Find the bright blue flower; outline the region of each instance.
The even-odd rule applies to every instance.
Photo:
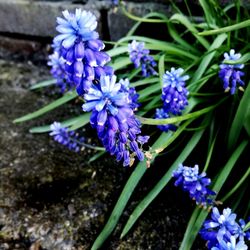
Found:
[[[188,104],[187,95],[188,97],[188,92],[185,86],[185,81],[189,79],[189,75],[182,75],[184,71],[182,68],[180,68],[176,69],[172,67],[170,73],[168,70],[163,76],[163,77],[162,99],[164,104],[164,109],[169,113],[173,113],[171,114],[177,115],[181,114],[181,112]]]
[[[92,111],[90,122],[93,128],[97,129],[98,135],[107,151],[116,156],[117,161],[123,160],[123,164],[125,167],[133,164],[135,154],[141,162],[144,158],[144,154],[141,146],[148,140],[148,137],[140,137],[141,131],[140,129],[141,125],[138,119],[134,116],[133,110],[130,105],[129,95],[127,91],[123,91],[120,83],[116,83],[116,76],[111,76],[101,76],[99,83],[91,86],[88,92],[84,95],[85,103],[82,107],[84,111]]]
[[[73,83],[67,82],[66,78],[67,78],[65,70],[65,59],[61,56],[57,50],[55,50],[54,53],[49,56],[49,59],[48,64],[51,68],[50,72],[57,81],[56,84],[60,89],[61,93],[63,93],[74,88],[75,87]]]
[[[98,80],[101,75],[113,75],[113,68],[104,65],[111,60],[107,53],[100,51],[104,49],[104,45],[102,41],[98,39],[99,35],[95,30],[97,25],[96,17],[91,13],[87,11],[83,11],[80,9],[76,9],[74,13],[69,13],[66,9],[63,13],[64,18],[57,17],[57,31],[61,33],[55,37],[53,43],[60,55],[65,61],[64,69],[66,73],[66,81],[75,86],[79,95],[83,95],[90,87],[93,80]]]
[[[213,197],[216,193],[208,188],[206,187],[211,184],[211,179],[204,177],[207,175],[204,173],[199,174],[199,169],[198,165],[195,165],[194,168],[188,167],[181,164],[180,164],[178,168],[178,169],[173,172],[173,177],[176,178],[175,184],[176,186],[180,186],[184,189],[182,190],[189,192],[190,198],[194,199],[197,202],[195,203],[203,206],[206,207],[213,204]]]
[[[139,101],[138,103],[139,95],[138,93],[137,93],[135,88],[134,87],[130,87],[130,83],[128,79],[122,79],[118,82],[121,84],[121,90],[128,93],[128,95],[130,106],[133,110],[136,110],[140,105]]]
[[[138,42],[134,40],[128,46],[128,50],[131,62],[133,62],[136,69],[137,68],[141,67],[143,77],[147,77],[151,75],[157,75],[157,73],[154,68],[157,65],[152,56],[149,55],[149,50],[145,49],[144,46],[144,42]]]
[[[237,215],[232,212],[230,208],[223,209],[222,215],[219,211],[217,207],[213,207],[211,215],[211,219],[206,220],[203,225],[203,227],[200,232],[202,238],[207,240],[207,244],[209,249],[218,250],[223,249],[244,249],[245,246],[244,242],[245,238],[248,239],[248,232],[244,232],[243,229],[246,223],[242,220],[240,220],[239,223],[236,220]],[[236,240],[240,240],[236,245]]]
[[[87,11],[82,11],[81,9],[77,9],[76,8],[75,13],[69,13],[68,9],[62,12],[64,18],[58,17],[57,20],[58,26],[56,27],[57,31],[61,34],[56,37],[55,37],[54,41],[60,43],[63,47],[67,49],[72,47],[78,40],[83,41],[93,40],[98,38],[98,34],[95,30],[97,26],[97,23],[96,18],[91,12]]]
[[[211,248],[211,250],[247,250],[248,248],[244,241],[240,240],[237,243],[237,239],[233,236],[231,236],[229,240],[227,240],[221,239],[216,246]]]
[[[65,146],[69,149],[76,152],[79,152],[81,148],[81,143],[85,140],[83,139],[85,138],[81,137],[73,131],[69,131],[68,128],[62,127],[61,123],[57,122],[54,122],[50,127],[51,131],[50,136],[53,136],[54,140],[61,144]]]
[[[156,109],[155,118],[156,119],[165,119],[170,117],[166,111],[162,108],[160,109]],[[165,125],[157,125],[157,127],[161,130],[165,132],[168,132],[170,130],[174,131],[176,130],[176,126],[172,124],[167,124]]]
[[[224,87],[225,91],[229,91],[230,89],[230,93],[233,94],[235,93],[237,87],[242,86],[244,86],[244,82],[241,79],[242,75],[243,77],[245,73],[240,70],[244,68],[244,64],[237,64],[233,65],[227,64],[222,63],[220,66],[219,77],[223,82],[223,89]],[[233,61],[237,60],[241,58],[241,54],[240,53],[236,53],[235,55],[235,50],[231,49],[229,53],[224,53],[224,60],[233,60]]]

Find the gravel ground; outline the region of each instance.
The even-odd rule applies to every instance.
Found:
[[[89,249],[94,240],[102,228],[132,170],[124,168],[115,162],[113,158],[107,155],[92,163],[88,163],[88,159],[96,153],[92,150],[84,150],[79,154],[69,151],[50,139],[48,134],[32,134],[28,132],[30,127],[45,124],[50,124],[55,118],[62,119],[80,112],[79,106],[73,102],[41,118],[21,124],[13,124],[13,119],[39,108],[55,98],[52,89],[38,92],[27,89],[36,82],[50,78],[49,71],[43,64],[35,64],[31,60],[26,62],[6,60],[0,60],[0,150],[0,249],[34,249],[57,250],[70,249]],[[163,162],[160,161],[149,169],[145,177],[135,192],[128,207],[125,211],[118,226],[113,235],[102,249],[115,249],[119,250],[132,249],[177,249],[181,240],[191,211],[189,206],[190,202],[181,192],[174,188],[166,188],[151,205],[136,224],[133,229],[124,240],[119,240],[119,235],[130,213],[137,203],[160,176],[160,172],[164,170]],[[95,135],[91,129],[87,127],[84,135]]]

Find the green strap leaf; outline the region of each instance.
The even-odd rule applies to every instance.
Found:
[[[250,26],[250,19],[247,20],[233,25],[232,25],[221,28],[208,31],[200,32],[199,31],[198,35],[201,36],[215,35],[218,34],[225,33],[240,29],[245,28]]]
[[[250,97],[250,84],[248,84],[248,86],[244,93],[244,94],[240,102],[234,118],[229,132],[228,143],[228,148],[231,149],[233,148],[238,139],[242,128],[245,122],[247,117],[248,111],[250,108],[250,101],[249,103]]]
[[[219,193],[223,185],[227,179],[235,164],[238,159],[247,145],[248,143],[247,141],[243,141],[239,146],[234,152],[226,164],[223,168],[214,185],[212,189],[217,192],[217,195]],[[190,229],[188,233],[185,233],[185,234],[180,247],[179,250],[190,250],[197,235],[201,227],[209,212],[209,211],[205,210],[201,210],[200,214],[198,215],[197,220],[188,228]]]
[[[58,81],[55,79],[51,79],[43,81],[31,86],[30,89],[32,90],[41,88],[46,87],[52,85],[53,85]]]
[[[178,14],[174,14],[170,19],[171,22],[176,22],[180,23],[186,27],[196,38],[200,43],[201,44],[207,49],[209,49],[210,45],[208,41],[202,37],[201,37],[197,35],[198,31],[195,27],[189,20],[187,17],[181,14],[177,13]]]
[[[250,165],[245,173],[233,188],[220,200],[223,202],[224,202],[234,193],[238,190],[238,189],[249,176],[250,174]]]
[[[64,96],[38,110],[16,119],[12,122],[17,123],[18,123],[30,120],[38,117],[68,102],[77,97],[77,93],[75,92],[67,92]]]
[[[89,120],[89,114],[84,114],[79,116],[71,118],[67,120],[60,122],[64,128],[65,127],[73,126],[79,122],[84,123],[83,127],[85,124],[86,126],[86,120],[90,121]],[[51,131],[50,126],[50,124],[44,126],[34,127],[29,130],[30,133],[42,133]],[[72,127],[71,127],[71,131],[72,129]]]
[[[121,215],[124,210],[127,203],[136,187],[143,176],[147,170],[145,161],[143,161],[138,164],[131,175],[126,184],[113,210],[106,224],[91,248],[91,250],[96,250],[100,248],[104,242],[110,235],[114,229]],[[160,147],[163,142],[167,141],[171,138],[172,134],[173,133],[162,133],[161,135],[153,145],[152,147],[154,150]],[[154,159],[153,157],[152,162]]]
[[[121,238],[123,238],[128,232],[129,231],[140,216],[150,204],[157,196],[168,183],[170,180],[172,176],[173,171],[177,168],[179,164],[185,161],[185,160],[196,146],[203,134],[204,130],[201,131],[197,132],[196,132],[192,137],[180,154],[179,156],[171,166],[165,174],[154,187],[143,199],[137,206],[132,213],[129,218],[121,234]]]
[[[186,120],[196,118],[202,115],[211,111],[222,103],[225,99],[225,98],[216,104],[205,108],[191,113],[185,114],[181,116],[178,116],[165,119],[158,119],[148,118],[137,116],[137,117],[141,122],[142,124],[155,125],[159,125],[172,124],[180,122]]]
[[[226,39],[228,37],[224,34],[221,34],[215,39],[211,46],[208,50],[208,52],[204,57],[201,62],[198,68],[195,73],[194,73],[192,78],[191,81],[192,82],[199,80],[207,69],[209,64],[212,60],[216,53],[216,49],[218,49],[223,43]],[[193,85],[193,88],[190,90],[193,91],[194,87]]]

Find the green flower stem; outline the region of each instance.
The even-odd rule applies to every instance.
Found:
[[[221,28],[208,31],[200,32],[199,31],[198,35],[203,36],[213,35],[229,32],[240,29],[245,28],[249,26],[250,26],[250,19],[247,20],[233,25],[232,25]]]
[[[237,183],[221,200],[223,202],[224,202],[234,193],[238,190],[238,189],[249,176],[250,174],[250,166],[249,166],[246,172],[242,177]]]
[[[211,111],[221,104],[226,98],[225,98],[216,104],[206,108],[202,109],[201,110],[186,114],[181,116],[173,117],[165,119],[158,119],[148,118],[137,116],[137,117],[141,122],[142,124],[153,125],[157,125],[172,124],[180,122],[186,120],[196,118]]]

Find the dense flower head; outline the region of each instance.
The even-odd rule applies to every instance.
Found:
[[[162,101],[163,100],[164,105],[164,109],[169,113],[171,113],[175,115],[179,115],[181,112],[188,104],[187,95],[188,97],[188,91],[185,86],[185,81],[189,79],[189,75],[182,75],[184,71],[182,68],[175,69],[173,66],[170,71],[166,71],[166,72],[163,76]]]
[[[231,236],[229,240],[221,239],[216,246],[211,248],[213,250],[247,250],[248,248],[244,241],[241,240],[237,241],[237,239],[233,236]]]
[[[203,173],[199,174],[199,168],[197,164],[193,168],[185,166],[184,167],[181,163],[178,168],[178,169],[173,172],[173,177],[176,178],[175,184],[176,186],[180,186],[184,189],[182,190],[189,192],[190,198],[195,199],[196,203],[205,207],[206,207],[213,204],[213,197],[216,193],[208,188],[207,186],[210,185],[211,181],[210,179],[206,177],[206,173]]]
[[[130,83],[128,79],[126,78],[127,79],[122,79],[118,82],[121,84],[121,90],[128,93],[128,95],[130,106],[133,110],[136,110],[140,105],[139,101],[138,103],[139,95],[138,93],[137,93],[135,88],[130,86]]]
[[[97,129],[98,135],[107,151],[116,156],[117,161],[123,160],[123,165],[128,166],[132,164],[135,155],[141,162],[144,158],[144,154],[141,146],[148,141],[148,137],[141,137],[141,125],[139,121],[135,116],[133,110],[130,105],[129,94],[128,92],[123,90],[121,84],[116,82],[116,75],[112,76],[101,76],[100,80],[98,84],[93,84],[89,90],[84,96],[85,102],[82,107],[84,111],[92,111],[90,122],[93,128]]]
[[[222,63],[220,66],[219,77],[223,82],[223,89],[224,87],[225,91],[229,91],[230,89],[230,93],[233,94],[235,93],[237,87],[242,86],[244,86],[244,82],[241,79],[242,75],[243,77],[245,73],[240,70],[244,68],[244,64],[227,64],[223,63],[224,61]],[[231,60],[233,61],[237,60],[241,58],[241,54],[239,53],[235,53],[235,51],[236,50],[232,49],[229,51],[229,55],[228,53],[224,53],[224,60]]]
[[[54,122],[50,127],[51,131],[50,136],[53,136],[54,140],[65,146],[69,149],[76,152],[79,152],[81,148],[81,144],[84,140],[84,138],[79,136],[80,135],[74,132],[76,131],[69,131],[68,128],[62,126],[62,124],[58,122]]]
[[[157,65],[152,56],[149,55],[149,50],[148,50],[144,48],[145,46],[144,42],[138,42],[134,40],[128,45],[128,50],[130,58],[130,59],[134,64],[135,68],[137,68],[141,67],[142,73],[143,76],[146,77],[152,75],[157,75],[157,73],[154,68]]]
[[[155,115],[155,119],[165,119],[170,117],[166,111],[162,108],[157,108],[156,111]],[[168,132],[170,130],[174,131],[176,130],[176,126],[172,124],[164,124],[166,125],[162,124],[164,125],[157,125],[157,127],[161,130],[165,132]]]
[[[245,239],[249,239],[249,232],[244,232],[244,228],[245,224],[244,220],[239,220],[239,224],[236,220],[237,215],[232,212],[230,208],[223,209],[222,215],[219,211],[217,207],[213,207],[211,215],[211,218],[205,221],[202,228],[200,232],[202,238],[207,240],[207,245],[209,249],[218,250],[230,249],[234,250],[236,249],[243,250],[247,249],[245,243]]]
[[[95,30],[97,25],[96,17],[90,11],[83,11],[80,9],[76,9],[74,14],[66,10],[62,12],[64,18],[58,17],[57,20],[58,25],[57,30],[60,34],[55,37],[53,43],[55,49],[65,61],[64,66],[66,81],[75,86],[79,95],[83,95],[89,88],[93,80],[99,79],[102,74],[113,75],[113,68],[104,65],[111,59],[106,53],[101,51],[104,49],[104,43],[98,39],[99,35]]]
[[[57,50],[55,50],[54,53],[49,56],[49,59],[48,64],[51,68],[50,72],[57,81],[56,80],[56,84],[60,89],[61,93],[63,93],[75,87],[71,82],[67,82],[66,78],[65,65],[65,59],[61,56]]]

